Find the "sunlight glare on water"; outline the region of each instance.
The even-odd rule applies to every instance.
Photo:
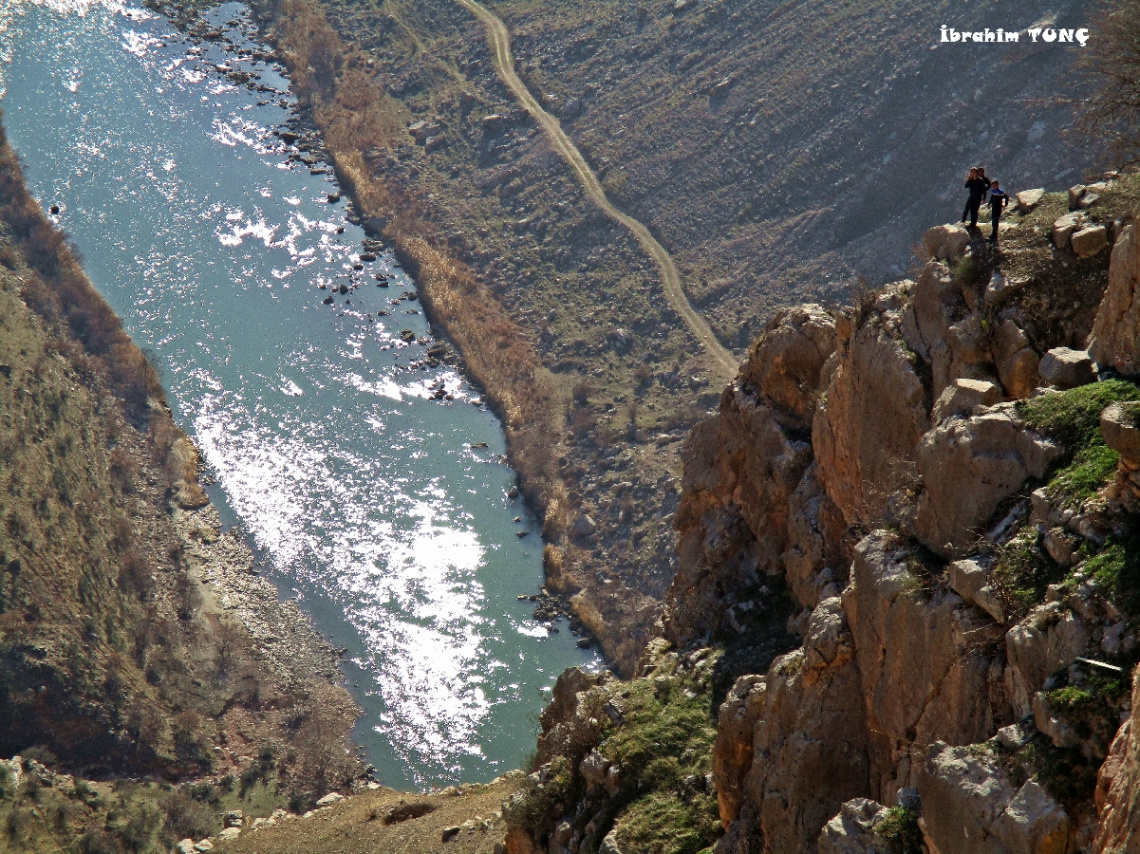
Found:
[[[138,343],[153,350],[177,416],[199,443],[229,508],[265,559],[284,596],[296,596],[333,643],[347,649],[343,669],[365,713],[355,733],[384,783],[400,786],[489,779],[517,765],[533,744],[534,721],[558,673],[574,664],[596,665],[567,632],[551,634],[531,618],[532,603],[516,600],[542,584],[539,526],[508,493],[514,474],[502,463],[503,439],[494,416],[469,402],[476,395],[451,368],[423,366],[424,337],[430,334],[410,282],[388,254],[361,260],[363,232],[349,220],[322,165],[272,134],[289,116],[281,71],[262,61],[224,53],[216,43],[193,44],[159,16],[121,4],[36,0],[0,6],[4,122],[40,204],[60,206],[58,221],[82,252],[90,275]],[[231,2],[212,15],[236,41],[251,26],[244,8]],[[234,70],[256,73],[260,91],[232,81]]]

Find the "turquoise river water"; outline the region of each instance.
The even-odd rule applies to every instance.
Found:
[[[0,0],[1,107],[11,143],[22,157],[31,191],[78,246],[90,276],[139,344],[153,351],[178,421],[195,437],[220,488],[224,513],[247,532],[284,597],[296,597],[325,635],[342,648],[346,682],[365,711],[354,734],[383,784],[406,788],[489,779],[519,764],[532,745],[536,718],[557,675],[568,666],[597,664],[568,631],[549,633],[516,594],[536,592],[542,580],[539,528],[519,500],[508,497],[515,475],[502,461],[501,427],[454,369],[409,367],[425,356],[426,344],[401,340],[406,329],[422,340],[430,331],[416,301],[397,299],[415,286],[385,255],[361,261],[363,232],[347,220],[331,176],[289,157],[294,151],[271,133],[289,117],[287,83],[272,65],[224,54],[213,42],[195,44],[151,12],[121,5],[70,0]],[[231,3],[213,14],[234,33],[250,29],[244,8]],[[268,92],[233,84],[226,70],[254,71]],[[377,287],[377,275],[389,275],[391,288]],[[454,400],[432,400],[443,387]]]

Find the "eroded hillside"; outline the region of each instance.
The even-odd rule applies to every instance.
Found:
[[[270,584],[257,577],[250,550],[233,531],[225,534],[198,481],[198,451],[171,420],[158,377],[83,274],[73,254],[24,189],[14,154],[0,138],[0,537],[0,756],[19,758],[0,764],[0,846],[8,850],[52,850],[83,836],[87,850],[161,850],[191,831],[203,836],[222,830],[221,814],[207,803],[259,794],[258,808],[309,802],[356,779],[362,765],[344,748],[357,709],[338,682],[335,655],[294,607],[281,607]],[[82,780],[132,776],[137,781],[114,792]],[[195,780],[197,798],[170,784]]]

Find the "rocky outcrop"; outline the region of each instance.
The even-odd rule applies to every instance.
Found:
[[[1037,781],[1031,779],[1019,788],[1013,785],[986,747],[952,747],[937,742],[929,748],[918,785],[923,807],[923,827],[930,848],[943,854],[1064,854],[1068,850],[1069,816]]]
[[[843,804],[839,813],[825,825],[818,841],[818,854],[879,854],[889,848],[874,832],[875,826],[885,820],[889,812],[883,805],[865,798],[857,798]]]
[[[922,435],[929,429],[930,395],[917,375],[915,359],[903,344],[903,315],[907,305],[905,284],[885,291],[874,304],[870,318],[859,326],[848,317],[837,324],[838,342],[836,366],[813,422],[812,441],[825,491],[850,525],[880,522],[896,493],[912,485],[915,475],[915,449]]]
[[[1135,224],[1129,224],[1114,244],[1110,262],[1108,286],[1095,320],[1089,352],[1100,367],[1107,368],[1129,375],[1140,373],[1140,246]]]
[[[1020,327],[1011,319],[1006,319],[998,329],[993,356],[1000,380],[1007,396],[1013,399],[1028,398],[1037,387],[1039,375],[1039,355],[1032,349],[1028,338]]]
[[[1140,849],[1140,800],[1136,797],[1140,790],[1140,739],[1134,737],[1130,719],[1122,725],[1113,741],[1107,757],[1098,774],[1095,800],[1099,822],[1093,850],[1107,854],[1122,854]],[[1140,672],[1133,679],[1131,708],[1135,709],[1140,701]]]
[[[1038,608],[1006,634],[1005,641],[1008,664],[1005,676],[1007,693],[1015,715],[1019,718],[1033,713],[1033,696],[1040,690],[1048,676],[1058,670],[1069,666],[1075,658],[1085,652],[1091,637],[1089,629],[1077,614],[1054,601]]]
[[[1000,690],[1001,662],[983,653],[984,645],[999,639],[1002,629],[970,607],[955,592],[939,589],[927,592],[915,572],[923,572],[918,557],[892,533],[875,531],[856,546],[851,581],[843,595],[844,609],[851,627],[862,686],[868,727],[875,736],[871,753],[870,794],[889,803],[900,788],[914,785],[911,745],[927,745],[937,740],[966,745],[986,738],[1009,719]]]
[[[1134,640],[1121,609],[1119,541],[1130,529],[1128,496],[1140,496],[1140,446],[1128,407],[1106,409],[1102,423],[1107,444],[1123,453],[1115,479],[1104,483],[1111,462],[1095,434],[1096,409],[1134,394],[1123,382],[1099,386],[1088,355],[1079,349],[1092,322],[1095,295],[1059,308],[1063,323],[1048,317],[1022,270],[985,287],[984,256],[965,249],[971,264],[927,263],[916,281],[893,284],[835,319],[835,350],[803,343],[818,318],[829,341],[827,319],[813,307],[784,315],[753,350],[751,363],[724,396],[718,417],[694,431],[688,452],[680,523],[686,551],[665,614],[666,637],[682,646],[720,637],[745,646],[756,629],[737,618],[786,598],[779,576],[802,610],[786,622],[803,646],[752,672],[727,669],[735,681],[720,708],[712,764],[721,824],[720,854],[895,851],[922,833],[929,852],[1065,852],[1085,849],[1095,832],[1083,793],[1128,705],[1096,686]],[[1116,738],[1097,798],[1120,828],[1125,768],[1127,734]],[[950,228],[930,236],[934,255],[953,255]],[[773,364],[808,364],[786,383]],[[1091,260],[1081,275],[1108,275]],[[1072,254],[1047,255],[1073,266]]]
[[[1001,399],[1001,387],[991,381],[958,378],[948,385],[936,403],[932,413],[932,420],[936,424],[955,414],[969,414],[977,406],[987,407],[996,404]]]
[[[836,348],[835,320],[822,306],[807,304],[778,312],[755,344],[741,372],[742,383],[756,388],[764,399],[778,412],[792,416],[796,427],[810,426],[820,386],[820,375],[824,365]]]
[[[859,675],[853,659],[853,643],[839,599],[833,598],[822,602],[812,614],[803,649],[777,659],[764,677],[746,676],[739,680],[729,700],[722,707],[720,716],[730,729],[739,731],[753,721],[751,762],[743,761],[729,737],[718,739],[714,764],[721,811],[727,832],[716,848],[718,854],[750,854],[765,851],[813,851],[822,828],[844,802],[867,791],[867,730],[862,714]]]
[[[918,539],[943,557],[956,557],[972,546],[982,525],[988,520],[1003,500],[1014,494],[1029,477],[1041,478],[1050,463],[1061,454],[1062,448],[1054,442],[1026,430],[1011,405],[999,405],[967,419],[955,419],[940,425],[923,437],[917,450],[917,465],[924,487],[918,506],[914,530]]]
[[[818,477],[818,467],[814,464],[805,473],[790,500],[787,547],[782,556],[786,580],[792,592],[803,606],[813,608],[821,600],[838,594],[847,580],[846,539],[846,523],[837,506],[828,498]]]
[[[789,435],[780,425],[769,407],[738,386],[723,399],[720,416],[695,428],[684,448],[685,471],[684,494],[675,522],[680,533],[678,573],[669,592],[666,632],[670,639],[687,641],[708,633],[721,634],[729,625],[725,606],[735,604],[746,591],[760,587],[765,574],[780,573],[788,523],[789,501],[811,459],[810,444]]]
[[[789,515],[796,514],[797,546],[805,552],[804,585],[813,571],[813,556],[822,549],[812,541],[812,524],[831,525],[828,507],[815,500],[817,496],[801,489],[797,502],[791,500],[813,458],[806,434],[815,412],[823,368],[834,350],[834,320],[821,307],[811,305],[778,314],[756,345],[739,378],[723,395],[718,416],[694,428],[681,453],[686,466],[682,500],[674,522],[680,533],[678,572],[669,593],[665,622],[666,636],[680,642],[733,630],[727,609],[763,584],[764,577],[783,573],[782,557],[788,546]]]
[[[923,239],[924,245],[928,255],[937,260],[948,260],[953,261],[962,257],[970,243],[970,235],[966,228],[960,225],[942,225],[926,230]]]
[[[1040,361],[1039,370],[1041,378],[1045,383],[1062,390],[1072,388],[1092,382],[1095,378],[1092,359],[1086,351],[1079,351],[1066,347],[1057,347],[1048,351]]]

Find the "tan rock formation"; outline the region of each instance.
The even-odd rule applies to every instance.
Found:
[[[837,506],[828,498],[818,477],[818,468],[814,464],[807,471],[790,500],[790,512],[788,524],[788,547],[782,555],[786,579],[792,591],[805,607],[814,607],[822,599],[837,595],[846,583],[848,562],[845,558],[846,524]]]
[[[999,402],[1001,397],[1001,387],[990,381],[960,378],[955,380],[945,389],[935,405],[932,414],[932,420],[937,423],[954,414],[970,413],[976,406],[991,406]]]
[[[1001,668],[979,651],[984,640],[1000,638],[1000,628],[965,604],[954,592],[926,593],[911,568],[916,560],[892,533],[881,531],[870,534],[856,546],[851,582],[843,595],[844,608],[851,628],[863,689],[868,727],[876,736],[871,757],[871,795],[889,803],[898,789],[915,783],[910,768],[910,744],[926,745],[938,740],[956,744],[967,744],[986,739],[1009,718],[1004,705],[995,702],[995,687],[1000,685]]]
[[[839,508],[849,524],[879,522],[894,493],[911,485],[915,477],[914,453],[919,440],[928,428],[930,403],[911,356],[902,345],[902,314],[906,296],[895,288],[882,294],[868,319],[857,328],[839,328],[838,365],[814,418],[812,439],[826,493]]]
[[[929,255],[936,260],[956,260],[962,257],[970,242],[970,236],[965,227],[955,224],[947,224],[928,229],[923,238],[925,247]]]
[[[1029,476],[1042,477],[1048,465],[1063,451],[1060,446],[1025,429],[1008,403],[967,419],[955,419],[940,425],[923,437],[917,452],[918,469],[924,486],[915,521],[915,535],[922,543],[946,558],[959,556],[974,543],[980,526],[986,522],[1004,499],[1015,493]]]
[[[883,841],[874,835],[874,827],[886,818],[889,811],[884,805],[865,798],[857,798],[843,804],[839,813],[825,825],[818,842],[818,854],[880,854],[885,848]]]
[[[744,797],[744,781],[751,768],[753,759],[753,734],[757,724],[766,708],[766,680],[764,676],[746,674],[737,680],[719,709],[717,735],[713,756],[713,773],[717,791],[719,814],[723,827],[728,828],[739,816]]]
[[[1060,390],[1072,388],[1095,381],[1092,360],[1086,351],[1079,351],[1064,347],[1057,347],[1048,351],[1040,361],[1039,372],[1043,381]]]
[[[743,383],[754,386],[772,407],[794,416],[800,426],[810,426],[819,390],[821,368],[836,348],[835,319],[820,305],[806,304],[780,311],[773,318],[755,344],[742,370],[741,379]]]
[[[1030,396],[1038,385],[1039,358],[1037,353],[1031,348],[1029,339],[1013,320],[1007,318],[998,329],[993,355],[999,377],[1008,397],[1015,399],[1022,399]]]
[[[1039,691],[1050,674],[1071,664],[1076,657],[1083,654],[1090,640],[1090,631],[1078,615],[1055,602],[1038,607],[1006,634],[1007,667],[1005,674],[1006,689],[1015,717],[1022,717],[1033,712],[1032,702],[1034,694]]]
[[[1098,776],[1095,798],[1099,821],[1093,849],[1104,854],[1126,854],[1140,849],[1140,739],[1134,737],[1130,719],[1120,727]],[[1134,676],[1132,691],[1132,708],[1136,709],[1140,699],[1140,672]]]
[[[756,714],[751,765],[745,777],[739,814],[715,849],[721,854],[744,854],[748,852],[813,852],[822,828],[845,801],[865,793],[867,786],[867,732],[861,710],[861,690],[850,636],[839,599],[822,601],[812,615],[804,649],[778,658],[767,672],[762,692],[754,681],[743,700],[736,700],[727,713],[735,717],[741,707],[744,722],[750,717],[748,698],[753,698],[752,713]],[[717,778],[717,790],[739,791],[742,784],[724,774],[727,769],[739,769],[742,765],[723,760],[718,764],[723,776]],[[732,818],[733,800],[722,803],[722,818]]]
[[[667,598],[666,636],[673,640],[687,640],[724,630],[734,592],[757,586],[763,576],[783,573],[782,556],[788,544],[789,501],[812,460],[811,447],[804,434],[810,427],[821,388],[824,365],[834,354],[835,320],[819,306],[809,305],[779,313],[755,346],[738,382],[724,395],[718,416],[695,427],[681,453],[685,466],[682,501],[674,522],[680,533],[678,572]],[[805,494],[794,508],[800,515],[797,532],[804,549],[811,553],[811,526],[819,522],[830,532],[835,526],[833,511]],[[822,567],[802,569],[805,584],[808,575]]]
[[[1070,820],[1066,813],[1035,780],[1030,780],[1018,789],[1013,786],[998,763],[982,751],[936,743],[929,748],[919,781],[919,789],[923,805],[923,824],[929,848],[945,854],[1066,854]]]
[[[1094,323],[1089,351],[1093,359],[1103,368],[1110,368],[1124,374],[1140,374],[1140,249],[1135,224],[1129,224],[1117,240],[1112,251],[1109,272],[1109,283]]]
[[[725,624],[726,594],[756,585],[765,573],[781,573],[788,520],[788,501],[812,459],[809,443],[791,438],[779,424],[769,407],[739,386],[723,400],[719,416],[696,427],[681,452],[686,466],[682,501],[674,521],[680,533],[678,572],[667,599],[666,634],[672,639],[689,639],[721,631]]]

